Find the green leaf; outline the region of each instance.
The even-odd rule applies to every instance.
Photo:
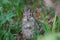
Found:
[[[55,32],[56,24],[56,14],[54,18],[52,29],[52,32]]]

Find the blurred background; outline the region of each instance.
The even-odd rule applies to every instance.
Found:
[[[0,0],[0,40],[60,40],[60,0]]]

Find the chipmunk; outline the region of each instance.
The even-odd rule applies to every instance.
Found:
[[[31,9],[29,9],[25,7],[23,10],[25,10],[23,12],[22,25],[22,31],[23,37],[27,39],[31,39],[33,35],[34,37],[35,33],[34,35],[35,24],[35,21],[33,17],[32,18],[32,14],[30,10]]]

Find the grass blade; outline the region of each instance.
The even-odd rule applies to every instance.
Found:
[[[56,14],[53,21],[52,32],[55,32],[56,24]]]

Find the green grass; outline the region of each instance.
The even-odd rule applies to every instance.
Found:
[[[54,20],[53,20],[52,30],[48,30],[49,32],[46,32],[44,35],[41,35],[37,37],[37,40],[60,40],[60,31],[59,30],[60,29],[60,23],[59,23],[59,20],[57,20],[57,16],[55,15]],[[57,29],[58,28],[56,33],[56,23],[57,23],[57,21],[58,21]],[[44,28],[47,31],[46,28],[48,29],[47,27],[45,28],[45,25]],[[48,26],[48,25],[46,25],[46,23],[45,23],[46,26]],[[56,20],[57,20],[57,21]]]
[[[27,3],[29,2],[26,0],[26,2],[24,3],[24,0],[0,0],[0,40],[4,39],[3,40],[16,40],[14,39],[14,34],[18,34],[21,31],[21,21],[22,21],[22,16],[23,14],[22,13],[23,11],[22,10],[23,10],[24,4],[27,8],[28,4]],[[39,26],[41,26],[45,32],[44,35],[39,35],[39,32],[37,30],[34,30],[37,37],[37,40],[60,40],[60,19],[57,19],[57,16],[54,14],[54,10],[53,9],[47,9],[47,7],[44,6],[42,2],[42,0],[40,0],[40,6],[42,8],[42,12],[40,13],[40,15],[44,22],[43,23],[40,20],[37,20],[38,21],[37,23],[39,23]],[[48,21],[46,20],[47,13],[51,13],[52,16],[55,15],[53,20],[53,24],[51,25],[51,28],[49,27]],[[34,0],[33,4],[32,5],[34,8],[33,10],[35,9],[37,3],[37,0]],[[34,40],[34,37],[31,39]],[[6,26],[6,24],[9,24]],[[15,23],[15,21],[17,22]],[[13,30],[12,32],[11,30]],[[56,29],[56,28],[58,28]],[[27,3],[26,3],[27,2]],[[17,19],[16,19],[17,18]],[[17,21],[16,21],[17,20]],[[56,26],[57,26],[57,27]],[[56,32],[57,31],[57,32]]]

